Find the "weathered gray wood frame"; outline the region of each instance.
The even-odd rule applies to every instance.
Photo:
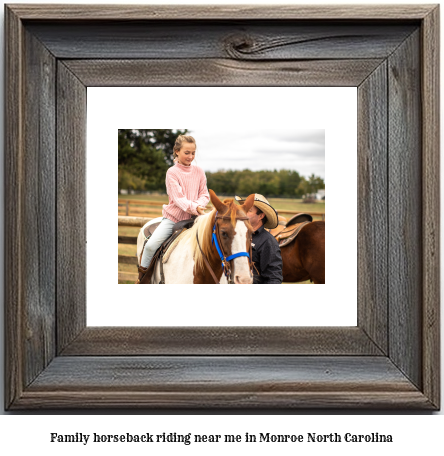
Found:
[[[6,5],[6,230],[6,409],[112,407],[144,407],[407,408],[438,409],[440,405],[439,374],[439,10],[437,5],[316,7],[289,6],[269,7],[223,7],[40,5]],[[86,87],[119,85],[209,85],[358,86],[358,327],[345,328],[102,328],[86,327],[85,190]]]

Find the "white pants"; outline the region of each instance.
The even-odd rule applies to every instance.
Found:
[[[141,267],[147,268],[150,263],[152,258],[157,250],[160,246],[172,233],[175,223],[167,218],[163,218],[162,222],[161,222],[147,242],[144,249],[141,262]]]

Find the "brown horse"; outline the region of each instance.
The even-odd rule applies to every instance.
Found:
[[[237,205],[233,199],[220,200],[210,188],[209,193],[214,210],[207,216],[208,220],[201,218],[202,222],[198,226],[202,252],[206,255],[210,266],[220,283],[227,283],[227,278],[223,273],[221,261],[212,236],[215,227],[217,242],[226,259],[238,252],[250,252],[252,230],[246,214],[254,202],[254,195],[250,195],[243,205]],[[252,284],[253,278],[250,268],[250,262],[247,257],[243,256],[230,261],[225,265],[231,272],[233,283],[238,284]],[[196,261],[194,269],[194,283],[215,283],[208,268],[201,255],[196,255]]]
[[[163,265],[165,284],[179,284],[196,283],[200,284],[229,283],[228,279],[231,278],[231,283],[238,284],[249,284],[253,282],[248,254],[250,250],[252,228],[246,215],[254,201],[254,195],[249,196],[243,205],[237,205],[234,200],[227,200],[221,201],[212,190],[209,190],[211,201],[214,207],[213,211],[197,217],[192,227],[182,233],[180,240]],[[157,263],[150,283],[157,283],[161,282],[160,263]],[[213,226],[217,242],[224,256],[224,269],[213,239]],[[211,274],[209,267],[213,271],[215,278]]]
[[[284,282],[299,282],[309,280],[316,284],[325,284],[325,221],[316,221],[307,224],[301,230],[294,241],[281,248],[281,252],[283,263],[283,278]]]

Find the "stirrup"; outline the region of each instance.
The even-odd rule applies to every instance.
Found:
[[[137,281],[136,280],[135,284],[141,284],[141,282],[143,278],[148,270],[148,268],[145,268],[141,266],[139,266],[138,269],[139,275]]]

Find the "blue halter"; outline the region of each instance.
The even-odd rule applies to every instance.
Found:
[[[231,255],[227,257],[225,257],[219,244],[216,233],[216,228],[217,216],[218,212],[216,212],[215,221],[213,228],[212,235],[212,242],[215,246],[216,248],[222,263],[222,268],[225,275],[228,279],[228,274],[225,268],[225,263],[227,263],[232,260],[239,257],[243,257],[244,256],[249,258],[250,260],[250,256],[248,252],[239,252]]]

